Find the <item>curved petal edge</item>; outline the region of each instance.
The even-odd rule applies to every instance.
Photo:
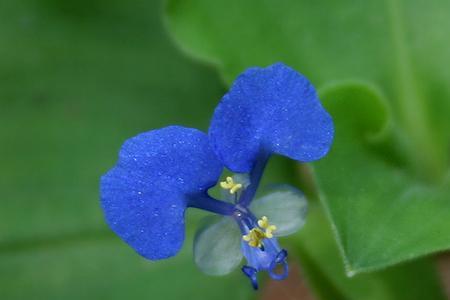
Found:
[[[332,118],[322,106],[314,88],[304,76],[282,63],[278,63],[265,68],[254,67],[248,69],[237,78],[229,91],[222,99],[215,111],[209,131],[209,135],[216,153],[228,168],[235,172],[249,172],[253,166],[260,152],[276,153],[303,162],[309,162],[320,159],[329,151],[334,135],[334,130]]]
[[[176,254],[182,246],[184,239],[184,213],[188,203],[188,197],[201,193],[206,193],[208,188],[214,185],[221,174],[222,166],[211,149],[206,135],[198,130],[182,127],[172,126],[143,133],[126,141],[122,147],[117,165],[101,178],[101,201],[107,222],[113,231],[137,252],[148,259],[155,260],[166,258]]]

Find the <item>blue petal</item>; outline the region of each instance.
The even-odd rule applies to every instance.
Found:
[[[145,257],[154,260],[166,258],[175,255],[181,247],[184,240],[184,213],[188,203],[188,198],[207,192],[207,189],[216,184],[222,170],[222,166],[211,149],[206,135],[199,130],[173,126],[140,134],[126,141],[122,147],[117,165],[101,178],[101,199],[106,219],[112,230],[140,254]]]
[[[327,153],[331,145],[334,133],[333,123],[331,117],[323,108],[317,96],[314,88],[307,79],[286,65],[279,63],[265,68],[249,68],[236,79],[229,92],[224,96],[216,109],[210,126],[209,133],[214,149],[225,165],[234,172],[249,172],[253,166],[258,155],[262,152],[280,154],[299,161],[308,162],[319,159]]]

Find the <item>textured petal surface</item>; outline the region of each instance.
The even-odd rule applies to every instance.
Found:
[[[292,234],[299,230],[305,224],[308,207],[307,201],[302,192],[291,186],[287,185],[279,185],[264,196],[252,202],[250,208],[256,217],[260,218],[264,216],[268,217],[270,224],[276,225],[277,229],[274,233],[275,236],[284,236]]]
[[[252,167],[257,156],[261,150],[286,156],[299,161],[306,162],[317,160],[324,156],[329,150],[334,134],[332,119],[322,106],[317,96],[314,88],[307,79],[294,70],[280,63],[264,68],[250,68],[238,77],[227,94],[222,99],[215,111],[210,127],[209,134],[216,152],[227,167],[235,172],[249,172]]]
[[[209,146],[207,136],[198,130],[174,126],[143,133],[126,141],[122,147],[117,165],[101,178],[101,199],[107,222],[118,235],[141,255],[152,260],[162,259],[175,255],[181,247],[184,239],[184,214],[187,204],[187,195],[193,195],[206,192],[208,188],[215,184],[217,179],[220,175],[222,167]]]
[[[237,267],[241,261],[243,256],[241,250],[241,243],[242,235],[236,222],[230,217],[210,217],[209,219],[203,227],[199,229],[194,242],[194,259],[197,265],[204,273],[212,275],[224,275],[229,273]]]

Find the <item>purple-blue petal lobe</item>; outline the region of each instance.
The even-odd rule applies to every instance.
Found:
[[[184,213],[190,198],[196,195],[206,194],[208,189],[215,184],[222,171],[222,165],[217,159],[209,144],[208,137],[199,130],[182,127],[173,126],[140,134],[126,141],[121,148],[117,165],[101,178],[101,201],[107,222],[113,231],[141,255],[152,260],[164,259],[175,255],[182,246],[184,239]]]
[[[332,119],[322,106],[314,88],[306,78],[291,68],[281,63],[278,63],[265,68],[249,68],[236,79],[230,90],[222,99],[215,111],[209,131],[209,135],[214,149],[225,165],[234,172],[249,172],[254,165],[259,153],[276,153],[303,162],[309,162],[319,159],[328,153],[333,139],[334,131]]]

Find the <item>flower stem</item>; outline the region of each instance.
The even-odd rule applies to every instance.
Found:
[[[270,154],[264,151],[260,153],[253,168],[250,173],[250,185],[243,191],[242,195],[239,200],[239,204],[245,207],[249,205],[255,195],[267,163],[270,156]]]
[[[189,197],[188,207],[192,207],[200,209],[221,215],[232,215],[235,209],[235,207],[233,204],[218,200],[212,197],[205,193],[203,194],[199,194]]]

